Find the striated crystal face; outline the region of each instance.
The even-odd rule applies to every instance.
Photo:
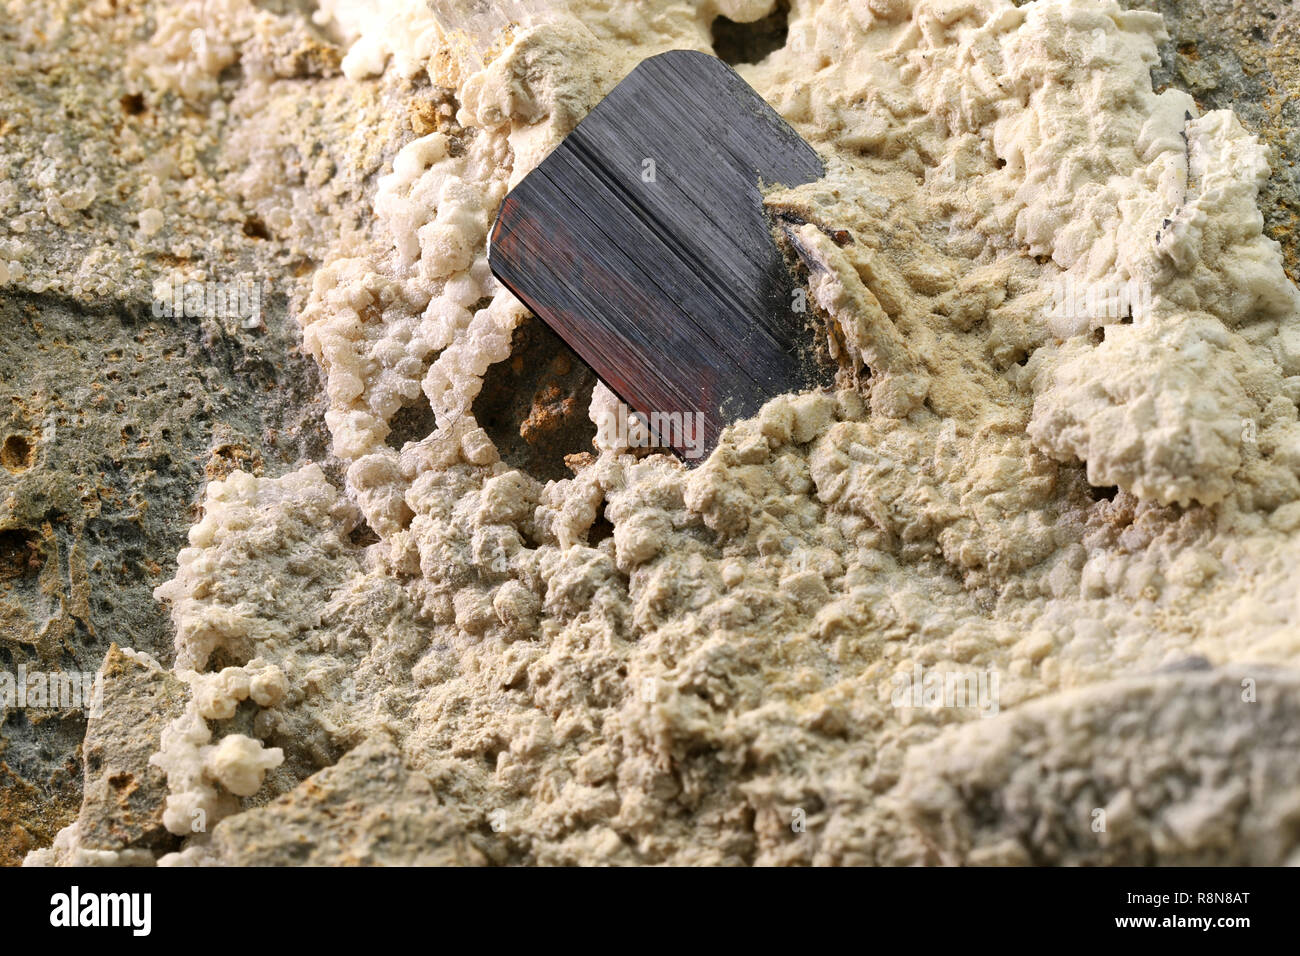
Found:
[[[655,447],[670,448],[687,462],[703,459],[729,423],[754,414],[772,397],[830,383],[830,363],[819,363],[808,309],[773,237],[761,190],[780,184],[796,186],[823,176],[822,160],[730,67],[715,57],[692,51],[673,51],[642,61],[506,198],[489,237],[489,259],[495,276],[562,336],[644,423]]]

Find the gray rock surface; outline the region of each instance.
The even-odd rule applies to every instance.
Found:
[[[301,335],[288,311],[296,277],[309,274],[312,248],[267,234],[230,181],[247,167],[248,155],[223,155],[219,146],[245,117],[202,118],[173,94],[143,89],[123,69],[123,50],[150,35],[153,4],[109,15],[80,0],[42,7],[42,22],[63,24],[59,31],[42,32],[9,7],[0,13],[0,174],[10,187],[0,210],[0,253],[5,278],[0,287],[0,670],[94,672],[113,641],[171,661],[173,630],[151,591],[173,573],[204,482],[238,468],[277,475],[307,458],[330,466],[318,367],[300,351]],[[87,724],[83,713],[32,709],[0,715],[0,864],[16,864],[33,845],[44,845],[76,815],[81,799],[81,744]],[[214,316],[167,318],[154,315],[151,283],[171,269],[198,269],[218,282],[253,275],[270,280],[260,326],[253,328]],[[163,229],[147,239],[138,231],[139,191],[154,171],[181,197],[169,204]],[[347,170],[315,191],[319,207],[362,191],[366,174]],[[285,165],[320,149],[319,123],[284,129],[305,139],[276,156]],[[317,69],[322,98],[295,108],[340,112],[341,101],[330,102],[329,57]],[[71,210],[62,201],[91,185],[94,199]],[[298,101],[287,79],[282,96]]]
[[[1244,125],[1276,149],[1272,175],[1261,191],[1260,203],[1267,233],[1283,245],[1288,274],[1295,281],[1300,281],[1300,101],[1294,93],[1300,85],[1300,14],[1291,0],[1250,0],[1244,3],[1225,0],[1143,0],[1124,5],[1161,12],[1172,39],[1161,50],[1162,66],[1152,73],[1157,89],[1169,86],[1189,92],[1203,109],[1232,109]]]
[[[399,865],[481,865],[492,861],[505,862],[509,837],[467,826],[470,816],[439,804],[428,778],[405,768],[400,753],[390,740],[371,738],[347,754],[336,765],[317,773],[291,792],[267,804],[221,822],[214,828],[210,844],[186,850],[187,862],[215,865]]]
[[[889,797],[933,855],[928,861],[956,865],[1279,865],[1300,862],[1300,674],[1282,670],[1233,668],[1209,672],[1179,672],[1114,682],[1032,703],[992,721],[974,721],[908,753],[901,779]]]
[[[83,748],[85,772],[84,795],[78,821],[82,845],[90,849],[112,851],[139,848],[165,853],[176,841],[162,826],[162,813],[167,794],[166,776],[148,760],[158,750],[163,729],[183,711],[189,693],[185,684],[164,670],[122,653],[114,644],[110,650],[99,673],[102,684],[102,713],[89,719]]]

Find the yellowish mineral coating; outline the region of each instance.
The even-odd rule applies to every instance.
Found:
[[[770,11],[770,1],[560,3],[479,72],[465,73],[423,4],[332,1],[320,16],[353,41],[343,69],[356,83],[393,69],[454,89],[458,127],[408,141],[380,182],[367,234],[349,237],[317,273],[300,316],[306,345],[327,375],[335,450],[348,466],[343,489],[313,465],[275,480],[237,473],[210,486],[175,579],[163,587],[194,701],[154,759],[169,772],[168,829],[190,835],[164,862],[239,862],[243,836],[305,777],[380,739],[468,831],[490,825],[486,855],[531,863],[1080,862],[1097,846],[1109,862],[1294,860],[1280,768],[1295,763],[1293,667],[1300,662],[1300,303],[1255,205],[1267,151],[1226,111],[1199,115],[1189,95],[1150,89],[1162,21],[1103,0],[793,0],[786,46],[741,73],[828,160],[827,178],[767,200],[854,239],[842,248],[811,224],[800,233],[826,267],[810,275],[810,293],[865,364],[861,389],[774,398],[755,419],[735,423],[711,457],[692,471],[661,455],[635,459],[601,433],[598,457],[570,479],[543,483],[503,463],[470,410],[488,366],[505,358],[525,310],[489,276],[484,239],[499,200],[640,59],[671,48],[707,49],[714,16],[750,21]],[[1065,281],[1146,283],[1152,308],[1138,318],[1049,315],[1054,286]],[[996,698],[983,707],[912,707],[899,682],[919,672],[996,676]],[[164,23],[140,62],[184,64],[168,81],[196,97],[223,58],[220,34],[203,53],[185,53]],[[434,408],[436,432],[397,451],[385,443],[396,411],[421,400]],[[231,0],[207,21],[237,43],[253,9]],[[246,698],[260,711],[240,735],[225,723]],[[228,822],[199,833],[190,826],[196,810]],[[1096,809],[1120,821],[1114,837],[1095,829]],[[379,539],[363,546],[349,534],[362,521]],[[592,418],[617,414],[602,389]],[[75,856],[74,832],[47,859]],[[1213,821],[1241,822],[1233,844]],[[1252,733],[1270,745],[1241,754]],[[602,516],[613,535],[590,536]]]
[[[929,387],[928,379],[917,371],[917,363],[903,331],[899,329],[871,286],[875,285],[881,296],[896,306],[904,299],[881,281],[880,270],[869,260],[857,259],[854,249],[842,250],[814,224],[808,222],[798,230],[796,240],[811,263],[809,285],[813,298],[834,324],[834,328],[844,340],[853,372],[865,363],[875,376],[871,390],[872,410],[888,417],[905,418],[921,407]]]

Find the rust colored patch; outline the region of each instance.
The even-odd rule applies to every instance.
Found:
[[[214,448],[205,467],[205,475],[209,481],[224,479],[237,470],[256,475],[261,474],[265,462],[260,452],[239,444],[225,443]]]
[[[73,822],[79,810],[81,801],[80,787],[43,793],[11,770],[7,763],[0,761],[0,866],[19,866],[28,852],[39,847],[50,845],[58,831]]]
[[[571,393],[565,393],[557,383],[550,383],[542,387],[535,393],[530,411],[527,418],[520,424],[520,434],[529,444],[536,445],[553,437],[562,429],[571,423],[573,416],[579,412],[575,396]]]
[[[472,409],[476,419],[492,438],[506,463],[522,468],[541,479],[568,477],[565,456],[589,451],[596,429],[586,415],[595,381],[594,373],[572,353],[566,344],[542,322],[531,317],[513,331],[511,359],[491,366]]]
[[[0,581],[31,576],[38,574],[44,562],[39,537],[36,533],[27,529],[13,528],[0,531]]]
[[[34,456],[34,449],[26,436],[16,433],[8,436],[0,447],[0,462],[9,472],[17,473],[25,470],[31,466]]]

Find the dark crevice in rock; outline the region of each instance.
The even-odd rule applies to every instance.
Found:
[[[503,460],[543,481],[569,477],[564,456],[590,451],[596,428],[587,416],[596,376],[548,326],[532,316],[514,331],[511,356],[488,369],[481,391],[472,408],[476,421],[492,438]]]
[[[788,0],[779,0],[772,12],[761,19],[748,23],[738,23],[724,16],[717,16],[711,28],[713,50],[719,58],[732,65],[757,63],[785,45],[788,34],[788,19],[790,8]]]

